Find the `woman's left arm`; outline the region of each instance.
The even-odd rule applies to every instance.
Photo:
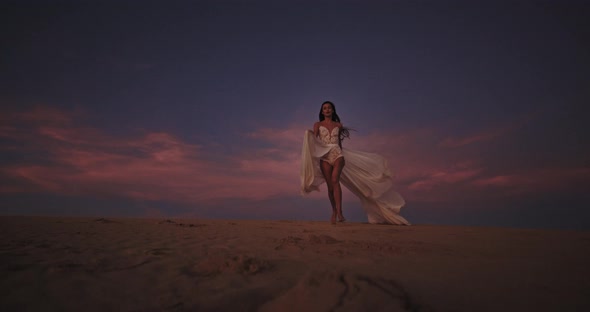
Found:
[[[341,149],[342,149],[342,140],[341,135],[343,128],[342,122],[341,124],[340,121],[337,125],[338,129],[338,144]]]

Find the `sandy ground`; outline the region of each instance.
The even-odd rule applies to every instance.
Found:
[[[331,225],[327,222],[281,221],[236,221],[226,220],[0,217],[0,311],[417,311],[590,311],[590,232],[473,227],[417,225],[407,227],[353,223]]]

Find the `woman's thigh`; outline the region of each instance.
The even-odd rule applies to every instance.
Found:
[[[322,160],[320,160],[320,165],[321,171],[323,175],[324,179],[328,185],[329,186],[331,186],[331,179],[333,172],[333,168],[335,168],[326,161]]]
[[[336,159],[332,168],[332,182],[337,183],[340,181],[340,176],[342,172],[345,162],[344,157],[340,157]]]

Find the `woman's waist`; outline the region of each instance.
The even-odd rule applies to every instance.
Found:
[[[320,141],[318,141],[319,144],[326,147],[330,147],[339,146],[339,144],[335,143],[327,143]]]

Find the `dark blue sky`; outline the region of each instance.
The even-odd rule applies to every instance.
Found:
[[[303,131],[314,123],[322,101],[333,100],[344,124],[357,130],[346,146],[384,154],[397,174],[396,182],[409,203],[402,213],[415,223],[427,223],[576,228],[590,228],[587,188],[590,184],[590,150],[586,105],[590,99],[590,5],[583,1],[240,1],[5,1],[1,6],[0,100],[2,105],[0,214],[149,215],[254,218],[326,219],[330,207],[324,192],[305,199],[298,197],[298,159]],[[349,193],[343,209],[356,221],[364,220],[359,203]]]

